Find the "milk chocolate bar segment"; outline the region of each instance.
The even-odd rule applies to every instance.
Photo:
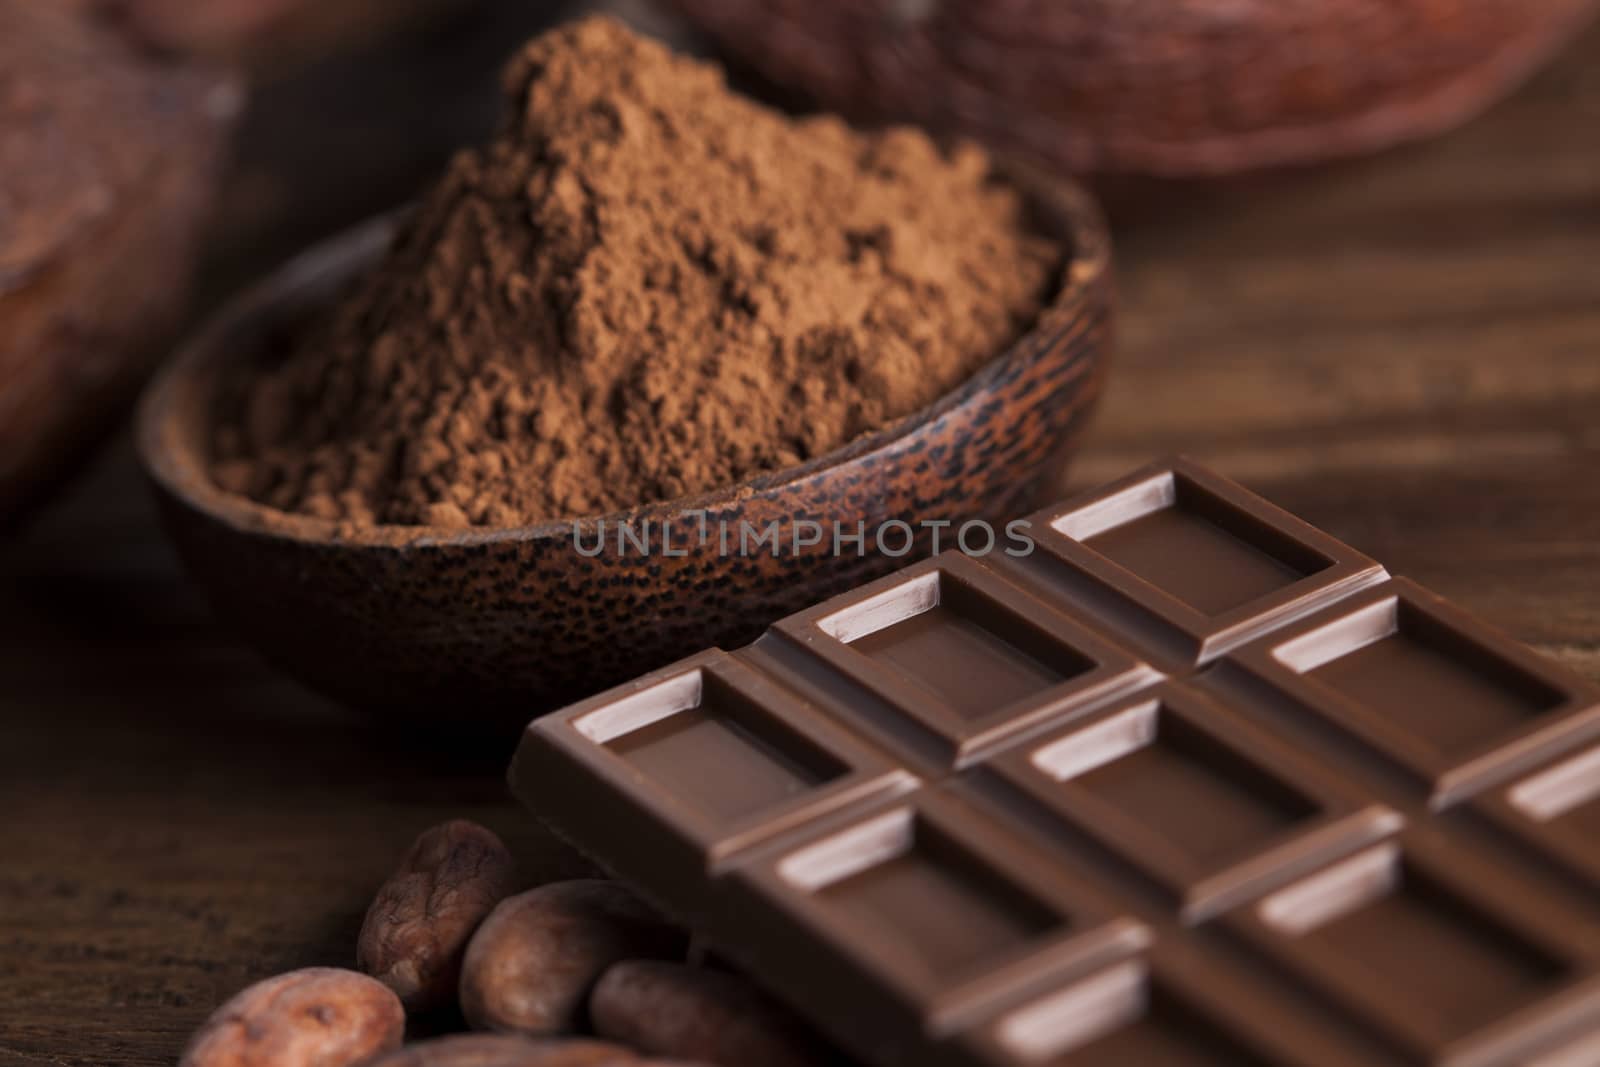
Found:
[[[1543,909],[1510,874],[1447,842],[1421,827],[1276,892],[1229,921],[1301,980],[1321,991],[1359,1025],[1372,1027],[1418,1063],[1504,1063],[1564,1031],[1577,1032],[1600,1024],[1600,964],[1573,942],[1559,917]]]
[[[1433,808],[1443,808],[1498,782],[1583,738],[1600,735],[1600,688],[1579,679],[1411,582],[1398,579],[1359,594],[1270,635],[1234,657],[1238,665],[1288,696],[1295,704],[1362,743],[1423,787]]]
[[[902,792],[915,785],[914,777],[760,674],[724,652],[713,649],[532,723],[510,772],[515,792],[556,830],[649,892],[669,885],[699,888],[711,873],[742,849],[833,809],[876,794]],[[697,894],[660,889],[676,899],[694,900]]]
[[[1398,831],[1402,817],[1328,775],[1318,764],[1200,694],[1171,683],[1117,703],[998,756],[986,765],[994,780],[1042,808],[1061,831],[1087,837],[1164,888],[1190,923],[1208,918],[1316,864]]]
[[[1510,835],[1566,870],[1600,903],[1600,743],[1534,771],[1484,797],[1476,806]]]
[[[1380,564],[1240,487],[1185,459],[1156,464],[1103,489],[1039,512],[1028,519],[1037,550],[1021,565],[1088,613],[1144,646],[1166,649],[1182,668],[1203,665],[1265,631],[1387,577]]]
[[[727,930],[746,959],[774,964],[766,969],[786,995],[816,1016],[838,1020],[858,1047],[869,1048],[884,1062],[921,1062],[964,1024],[1066,979],[1084,976],[1113,961],[1130,958],[1150,942],[1143,924],[1119,914],[1113,901],[1026,848],[957,795],[935,786],[851,812],[851,817],[793,835],[731,873]]]
[[[850,688],[841,698],[820,701],[851,727],[878,738],[906,759],[929,762],[932,773],[947,772],[1057,717],[1091,707],[1157,681],[1159,674],[1115,642],[1049,607],[969,557],[948,552],[777,623],[757,647],[787,646],[787,652],[773,650],[802,677],[825,673]]]
[[[1004,1067],[1025,1064],[1041,1067],[1355,1067],[1362,1062],[1355,1053],[1327,1042],[1316,1030],[1263,1011],[1257,993],[1182,945],[1163,943],[1138,959],[1120,962],[1006,1012],[964,1036],[968,1049],[980,1062]]]

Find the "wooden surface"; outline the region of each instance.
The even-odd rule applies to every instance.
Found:
[[[1200,458],[1600,680],[1600,33],[1591,34],[1523,93],[1469,129],[1435,144],[1327,172],[1224,186],[1112,187],[1123,271],[1122,353],[1107,404],[1070,483],[1090,485],[1171,450]],[[189,1031],[219,1002],[248,981],[292,966],[348,962],[367,897],[417,830],[452,814],[480,818],[508,835],[536,879],[580,870],[578,861],[540,836],[505,796],[499,746],[448,746],[351,716],[281,680],[215,626],[167,550],[126,447],[121,448],[19,540],[0,552],[0,1064],[172,1064]],[[281,248],[291,197],[274,181],[271,131],[292,140],[299,118],[266,113],[232,192],[214,279],[243,276]],[[413,149],[379,180],[370,145],[302,129],[346,182],[298,217],[294,233],[324,228],[395,195],[435,157]],[[307,93],[302,85],[274,97],[285,110]]]

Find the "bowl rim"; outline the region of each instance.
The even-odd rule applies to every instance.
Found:
[[[652,520],[699,511],[712,512],[755,495],[781,489],[887,448],[981,396],[1015,362],[1025,357],[1046,324],[1058,326],[1093,312],[1093,297],[1108,281],[1111,269],[1111,239],[1104,215],[1092,195],[1076,181],[1013,163],[999,172],[1023,194],[1029,210],[1050,217],[1070,250],[1058,292],[1040,311],[1034,325],[931,404],[802,463],[772,470],[727,486],[602,514],[560,517],[521,526],[459,529],[424,525],[360,525],[285,511],[219,487],[187,439],[186,392],[226,362],[230,339],[287,302],[348,276],[389,248],[404,209],[375,217],[330,235],[276,267],[208,314],[165,364],[140,399],[136,425],[136,448],[147,475],[163,493],[235,532],[304,545],[362,549],[465,547],[571,537],[574,531],[626,521]]]

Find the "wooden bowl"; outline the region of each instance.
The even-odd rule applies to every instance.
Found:
[[[206,463],[213,399],[225,369],[283,352],[296,327],[381,255],[394,232],[387,221],[370,224],[304,256],[223,311],[171,362],[146,394],[140,415],[139,446],[176,546],[219,610],[281,667],[314,688],[362,708],[459,724],[523,725],[531,714],[710,646],[743,644],[771,621],[927,553],[927,532],[906,556],[833,556],[830,544],[784,556],[720,554],[716,522],[729,522],[731,547],[738,545],[740,520],[759,531],[802,519],[875,530],[886,520],[1008,518],[1020,513],[1040,477],[1057,471],[1101,393],[1112,308],[1109,242],[1097,208],[1076,186],[1036,186],[1030,201],[1039,226],[1074,249],[1059,291],[1032,330],[935,405],[815,460],[717,491],[576,523],[586,549],[607,529],[608,551],[594,557],[579,552],[573,521],[469,532],[397,525],[345,532],[333,521],[288,514],[218,488]],[[616,551],[615,523],[653,531],[654,555]],[[673,523],[673,557],[658,551],[662,522]],[[705,514],[711,536],[700,545],[696,515]]]
[[[0,172],[0,530],[17,523],[93,449],[128,410],[180,318],[223,151],[242,93],[231,77],[149,56],[82,0],[0,5]]]
[[[1504,94],[1580,26],[1597,0],[1052,0],[675,0],[678,7],[729,51],[770,79],[855,118],[908,120],[965,135],[1070,172],[1105,171],[1176,176],[1225,173],[1354,155],[1432,134],[1464,121]]]

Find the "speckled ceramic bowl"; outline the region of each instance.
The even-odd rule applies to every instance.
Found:
[[[342,537],[334,522],[287,514],[219,489],[208,476],[207,449],[212,399],[224,368],[284,351],[284,338],[382,253],[393,233],[389,223],[372,223],[305,255],[224,310],[178,355],[147,393],[141,414],[140,447],[177,547],[222,614],[286,671],[326,694],[386,714],[414,714],[461,723],[524,723],[531,714],[712,645],[732,647],[753,638],[768,622],[927,553],[926,539],[900,557],[834,555],[831,540],[797,554],[723,555],[715,534],[700,544],[698,514],[737,530],[807,520],[873,531],[888,520],[1002,518],[1021,513],[1042,475],[1058,472],[1101,392],[1109,337],[1111,298],[1109,242],[1098,209],[1075,185],[1030,184],[1037,225],[1074,249],[1057,295],[1030,332],[933,406],[815,460],[694,498],[653,504],[622,515],[465,533],[421,527],[381,527]],[[656,553],[616,552],[618,522],[655,531]],[[674,557],[659,553],[659,529],[672,521]],[[592,557],[591,551],[603,526],[610,548]]]

